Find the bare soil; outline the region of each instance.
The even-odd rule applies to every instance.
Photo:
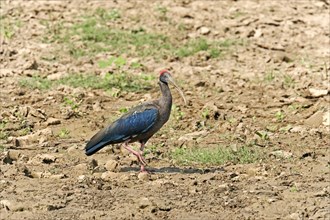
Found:
[[[7,31],[7,37],[1,36],[0,65],[0,100],[1,144],[0,219],[330,219],[330,203],[329,148],[330,144],[329,125],[330,110],[329,83],[330,32],[329,1],[189,1],[1,1],[2,30],[10,25],[15,28]],[[54,24],[61,21],[74,22],[81,19],[81,15],[97,8],[116,9],[121,13],[121,18],[109,24],[109,28],[117,28],[125,30],[142,28],[148,31],[174,36],[181,42],[201,36],[211,41],[230,39],[243,42],[232,46],[227,52],[217,58],[211,58],[202,51],[194,55],[181,58],[125,57],[129,62],[137,60],[143,65],[143,71],[156,76],[159,70],[168,68],[184,90],[189,103],[184,106],[179,94],[173,90],[175,104],[183,115],[174,112],[165,127],[149,141],[147,146],[158,146],[147,157],[150,175],[139,174],[137,160],[118,146],[109,147],[90,157],[85,156],[84,147],[89,138],[101,128],[120,115],[119,110],[159,96],[157,80],[152,81],[152,89],[139,92],[124,91],[116,98],[102,89],[76,88],[63,85],[46,90],[32,89],[19,84],[20,78],[38,75],[47,79],[55,79],[70,72],[103,74],[96,61],[111,54],[111,51],[93,56],[74,58],[65,52],[66,48],[54,42],[42,41]],[[170,152],[181,147],[213,148],[220,145],[236,150],[243,146],[258,150],[262,154],[259,160],[246,164],[228,162],[222,165],[193,163],[185,165],[173,159]],[[63,104],[64,97],[75,97],[80,106],[75,110]],[[137,74],[137,70],[127,68],[127,72]],[[185,27],[183,32],[177,31],[180,25]],[[49,23],[48,27],[43,24],[45,20]]]

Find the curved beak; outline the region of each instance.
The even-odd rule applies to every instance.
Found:
[[[183,92],[175,82],[173,78],[168,74],[168,81],[176,88],[183,99],[186,106],[187,102]]]

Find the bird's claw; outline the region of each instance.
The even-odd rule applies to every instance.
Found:
[[[138,159],[141,164],[145,166],[147,165],[147,162],[146,161],[141,154],[139,156],[138,154]]]

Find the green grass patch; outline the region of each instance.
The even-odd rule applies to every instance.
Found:
[[[102,77],[90,74],[83,75],[81,74],[71,74],[58,80],[52,81],[48,79],[37,76],[20,78],[19,85],[30,89],[34,89],[45,90],[50,89],[59,85],[67,85],[73,87],[78,87],[96,89],[111,90],[116,89],[120,91],[140,92],[148,89],[152,88],[151,82],[156,77],[146,74],[134,75],[123,72],[120,72],[111,74],[109,73]]]
[[[7,122],[5,121],[1,121],[0,124],[0,140],[6,140],[8,137],[8,132],[7,132],[4,130],[6,126]]]
[[[238,164],[242,164],[253,163],[261,159],[261,155],[256,149],[249,147],[242,147],[235,151],[231,149],[218,146],[219,147],[213,148],[196,148],[198,147],[188,149],[184,148],[179,148],[175,149],[172,153],[172,158],[180,164],[187,165],[195,164],[212,165],[220,165],[224,164],[228,162],[232,162]]]
[[[182,40],[177,40],[175,35],[166,35],[161,33],[147,32],[144,28],[140,27],[133,29],[119,29],[112,24],[121,18],[120,12],[116,10],[96,9],[95,11],[83,16],[78,20],[73,23],[65,23],[61,22],[55,23],[50,23],[44,20],[42,23],[48,30],[44,37],[44,42],[55,42],[63,46],[71,56],[78,58],[84,56],[91,56],[110,51],[115,53],[119,56],[125,54],[129,56],[142,57],[147,57],[151,56],[157,59],[162,59],[170,57],[177,57],[181,58],[191,56],[201,51],[206,51],[211,58],[217,58],[232,46],[240,43],[236,40],[232,40],[214,41],[203,38],[191,39],[183,43]],[[161,14],[166,14],[165,8],[161,7],[158,9]],[[100,62],[99,66],[105,66],[109,64]]]
[[[25,87],[30,89],[34,89],[45,90],[50,89],[53,85],[54,83],[51,81],[45,78],[43,78],[39,76],[33,76],[31,77],[26,77],[22,78],[19,80],[19,84],[21,87]]]
[[[1,36],[7,39],[12,39],[16,33],[18,29],[22,27],[22,20],[12,19],[5,17],[0,16],[0,24],[1,22],[0,29],[0,36]]]
[[[6,149],[6,147],[0,144],[0,152],[4,152]]]

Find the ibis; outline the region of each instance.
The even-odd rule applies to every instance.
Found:
[[[169,71],[165,70],[161,70],[159,77],[159,84],[161,92],[161,97],[156,100],[145,102],[135,107],[131,108],[128,112],[112,123],[98,132],[90,139],[85,148],[85,152],[87,156],[92,155],[108,145],[117,144],[122,143],[124,148],[136,156],[141,166],[141,172],[147,172],[145,168],[147,164],[143,154],[144,148],[147,142],[168,120],[170,116],[172,103],[172,95],[169,86],[171,83],[178,91],[186,104],[185,96],[182,91],[174,81]],[[132,149],[129,145],[129,143],[137,142],[141,143],[139,151]]]

